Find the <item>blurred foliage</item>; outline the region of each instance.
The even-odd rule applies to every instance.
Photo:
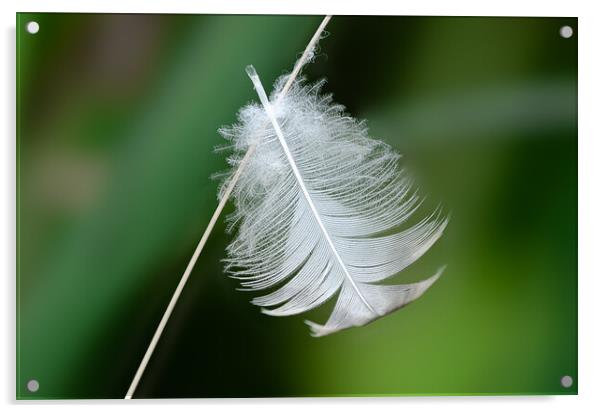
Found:
[[[560,38],[559,28],[569,23],[577,33],[575,18],[341,17],[334,17],[315,62],[306,69],[307,79],[328,78],[326,89],[356,117],[367,118],[372,134],[396,147],[432,202],[443,204],[453,217],[444,238],[423,258],[397,280],[423,279],[445,262],[449,267],[440,281],[418,302],[377,322],[320,339],[310,338],[302,316],[285,318],[264,317],[222,272],[221,260],[229,238],[220,220],[173,314],[140,385],[135,397],[225,397],[338,395],[477,394],[575,394],[578,388],[562,389],[559,378],[568,374],[577,380],[577,38]],[[216,128],[234,121],[237,109],[255,96],[243,68],[252,62],[266,83],[289,70],[322,18],[318,16],[237,16],[50,14],[21,13],[17,15],[18,115],[18,185],[17,398],[119,398],[123,397],[165,307],[216,204],[217,183],[209,176],[226,168],[224,155],[212,152],[221,142]],[[31,19],[40,23],[40,32],[31,36],[24,28]],[[33,377],[40,382],[39,392],[29,393],[24,385]],[[328,310],[320,309],[306,318],[323,320]]]

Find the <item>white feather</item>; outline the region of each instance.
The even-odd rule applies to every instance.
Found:
[[[256,148],[233,192],[236,208],[230,223],[239,230],[228,249],[227,269],[234,277],[240,279],[243,289],[253,291],[271,289],[268,294],[252,299],[266,314],[281,316],[303,313],[316,307],[338,294],[334,310],[324,325],[308,322],[314,336],[323,336],[349,327],[364,325],[417,299],[437,280],[443,269],[424,281],[405,285],[383,285],[375,284],[402,271],[426,252],[442,234],[448,221],[438,211],[407,229],[401,228],[421,204],[411,182],[398,166],[399,155],[384,143],[369,137],[365,125],[346,115],[342,106],[332,102],[331,96],[319,93],[324,82],[308,85],[296,80],[286,96],[278,96],[287,78],[283,76],[276,83],[270,102],[255,71],[251,66],[247,69],[262,104],[251,103],[240,110],[237,124],[219,131],[232,145],[235,154],[228,160],[235,169],[250,146]]]

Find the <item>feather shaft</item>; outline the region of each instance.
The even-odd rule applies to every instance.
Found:
[[[320,215],[317,210],[314,202],[306,186],[303,178],[299,170],[278,122],[273,112],[272,107],[257,73],[254,67],[250,65],[246,69],[247,73],[254,85],[259,98],[273,127],[302,193],[325,239],[335,258],[341,267],[346,277],[364,305],[375,315],[380,315],[369,303],[358,287],[339,254],[334,244],[328,231],[325,227]]]

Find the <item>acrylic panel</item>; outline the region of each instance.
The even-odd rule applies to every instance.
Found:
[[[322,89],[376,139],[401,156],[400,168],[411,175],[423,200],[418,211],[440,211],[447,224],[439,239],[419,253],[399,241],[399,252],[417,260],[381,285],[420,283],[445,265],[443,274],[414,302],[362,326],[345,329],[323,337],[312,337],[304,320],[326,322],[335,307],[336,295],[311,311],[284,317],[271,317],[249,302],[261,294],[240,290],[241,283],[225,270],[229,247],[239,233],[227,221],[241,204],[226,202],[132,395],[136,398],[489,395],[577,394],[577,18],[499,17],[333,16],[300,74],[308,84],[327,79]],[[269,104],[263,108],[245,68],[252,63],[269,95],[277,78],[290,72],[325,16],[75,14],[71,13],[21,13],[17,14],[17,399],[124,398],[165,310],[218,203],[219,174],[229,171],[232,149],[214,150],[226,143],[217,129],[236,123],[239,109],[251,102],[258,117],[267,116]],[[336,163],[350,146],[333,143],[320,153],[336,161],[327,182],[339,179],[348,162]],[[360,249],[349,258],[361,270],[378,258],[379,249]],[[258,166],[291,173],[278,146],[276,158],[259,158]],[[265,119],[266,137],[278,143],[275,127]],[[252,241],[273,254],[271,242],[258,236]],[[309,111],[312,125],[320,125],[329,118]],[[270,181],[271,175],[251,182],[242,170],[241,183]],[[314,139],[314,129],[304,129],[299,136]],[[287,136],[288,118],[277,112]],[[293,105],[292,118],[306,113]],[[385,213],[373,225],[392,218]]]

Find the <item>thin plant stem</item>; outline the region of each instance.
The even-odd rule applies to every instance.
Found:
[[[132,399],[133,396],[166,325],[171,315],[197,261],[238,180],[256,149],[256,145],[249,146],[249,148],[229,182],[221,197],[220,201],[209,222],[180,280],[161,319],[138,368],[127,392],[125,399]],[[299,59],[296,63],[288,79],[277,98],[279,100],[285,96],[303,67],[307,62],[321,36],[324,29],[330,20],[332,16],[329,15],[324,18]]]
[[[294,81],[300,72],[303,66],[307,63],[309,58],[313,53],[315,47],[317,43],[320,39],[320,37],[326,26],[332,17],[331,15],[326,15],[305,49],[301,57],[294,66],[293,70],[290,75],[278,96],[278,100],[287,94]]]

